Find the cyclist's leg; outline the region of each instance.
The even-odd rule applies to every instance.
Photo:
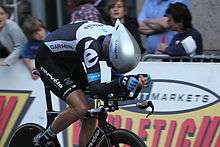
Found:
[[[54,130],[55,133],[59,133],[61,131],[65,129],[74,122],[82,118],[87,111],[89,107],[88,108],[88,103],[85,95],[82,90],[76,90],[69,94],[66,100],[69,105],[69,107],[60,114],[58,116],[54,121],[51,126]]]
[[[80,119],[84,116],[88,109],[88,103],[84,94],[82,90],[76,90],[72,92],[67,96],[66,101],[69,105],[69,107],[57,116],[50,126],[44,133],[39,135],[38,138],[39,139],[35,141],[37,145],[38,144],[46,144],[51,143],[51,141],[56,135],[58,133],[62,131],[68,127],[70,125],[76,121]]]
[[[56,118],[49,128],[45,131],[43,135],[42,135],[37,138],[45,138],[40,140],[48,140],[52,138],[53,136],[69,126],[70,124],[83,117],[85,112],[88,108],[88,103],[85,95],[81,89],[80,91],[80,86],[76,83],[78,82],[73,81],[71,77],[75,77],[74,75],[74,71],[78,72],[78,69],[76,68],[78,64],[73,64],[71,61],[71,65],[62,60],[54,60],[52,56],[51,58],[49,51],[47,49],[43,50],[46,46],[42,46],[43,49],[40,48],[36,59],[36,66],[40,73],[41,79],[48,88],[56,95],[63,100],[68,103],[70,107],[67,109]]]
[[[79,139],[79,147],[85,147],[89,140],[91,138],[94,131],[96,127],[96,119],[90,118],[85,118],[81,119],[81,129]]]
[[[81,128],[79,138],[79,147],[85,147],[87,143],[91,137],[95,129],[96,125],[96,119],[88,118],[82,118],[81,121]],[[87,76],[85,72],[82,64],[79,64],[77,68],[78,69],[77,71],[79,72],[74,72],[75,77],[72,77],[73,81],[76,81],[79,86],[83,89],[84,89],[87,84],[88,86]],[[93,108],[94,106],[94,101],[90,101],[89,104],[90,108]]]

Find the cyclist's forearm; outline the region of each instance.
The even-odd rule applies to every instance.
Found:
[[[100,95],[105,95],[111,93],[125,92],[126,90],[126,88],[122,86],[121,87],[120,80],[118,79],[116,79],[114,80],[109,83],[95,83],[90,86],[89,87],[90,90]]]

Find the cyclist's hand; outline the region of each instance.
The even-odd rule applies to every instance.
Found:
[[[152,82],[150,75],[146,74],[140,74],[139,77],[139,82],[141,83],[142,87],[148,87]]]
[[[126,76],[122,77],[120,81],[121,81],[121,85],[122,85],[127,88],[128,91],[133,91],[139,83],[139,80],[137,76]]]

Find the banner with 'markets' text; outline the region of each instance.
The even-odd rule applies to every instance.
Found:
[[[118,128],[125,128],[132,131],[145,141],[147,146],[156,147],[220,147],[220,91],[219,87],[220,83],[220,64],[216,63],[179,63],[171,62],[167,63],[163,62],[141,62],[133,71],[126,74],[134,74],[147,73],[151,76],[153,83],[150,87],[142,90],[137,99],[119,103],[123,106],[120,110],[110,114],[107,120],[112,124]],[[46,123],[45,112],[46,108],[43,85],[41,80],[33,81],[23,64],[20,62],[11,67],[0,67],[0,141],[0,146],[6,146],[10,136],[13,132],[15,128],[24,123],[31,122],[39,124],[45,127]],[[63,147],[70,147],[78,145],[78,137],[80,129],[80,123],[76,122],[66,130],[59,134],[59,139]],[[137,108],[132,104],[145,100],[151,100],[155,107],[155,113],[146,119],[146,112]],[[53,95],[53,105],[56,110],[62,110],[66,105]],[[104,77],[101,81],[109,81],[109,69],[105,68],[105,64],[101,63],[103,67],[102,74]],[[127,105],[130,107],[125,107]]]

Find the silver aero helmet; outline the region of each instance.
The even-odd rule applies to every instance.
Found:
[[[139,46],[134,38],[121,22],[117,18],[112,34],[108,51],[108,55],[111,66],[115,71],[120,73],[124,73],[128,72],[132,70],[136,67],[139,62],[141,58],[141,52]]]

